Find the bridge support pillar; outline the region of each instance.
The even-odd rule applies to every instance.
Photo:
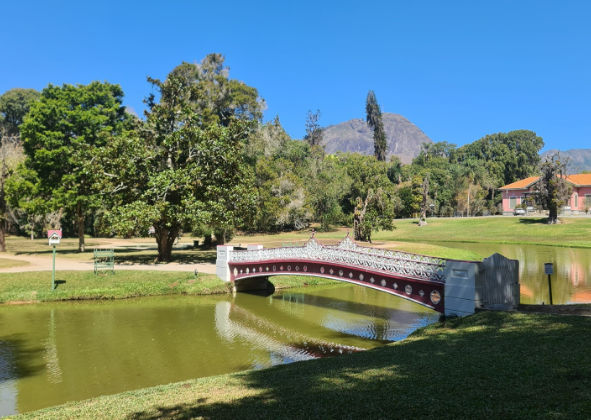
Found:
[[[233,251],[234,247],[229,245],[217,245],[216,271],[216,275],[223,281],[227,282],[231,281],[229,263],[228,265],[230,254]]]
[[[481,307],[480,297],[482,293],[482,289],[479,276],[479,263],[473,262],[447,261],[446,265],[445,274],[446,281],[444,297],[445,315],[451,315],[464,316],[473,314],[476,308]]]

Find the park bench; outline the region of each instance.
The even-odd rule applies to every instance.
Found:
[[[114,249],[94,249],[94,272],[96,276],[101,272],[106,272],[110,270],[113,275],[114,273]]]

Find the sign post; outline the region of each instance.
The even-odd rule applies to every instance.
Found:
[[[56,245],[58,245],[62,236],[62,230],[48,230],[49,245],[53,247],[53,254],[52,277],[52,284],[51,291],[55,290],[55,265],[56,249]]]
[[[553,273],[553,263],[545,263],[544,266],[545,270],[545,274],[549,275],[548,276],[549,297],[549,301],[550,305],[553,305],[552,293],[551,282],[551,276]]]

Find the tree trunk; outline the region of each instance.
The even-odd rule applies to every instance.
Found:
[[[471,184],[469,184],[467,192],[467,217],[471,216],[470,215],[470,188]]]
[[[77,207],[77,216],[78,232],[79,244],[78,248],[78,252],[85,252],[84,226],[85,224],[85,216],[82,208],[82,204],[78,202]]]
[[[174,242],[178,235],[178,229],[172,228],[163,227],[163,228],[155,226],[155,237],[157,242],[158,250],[158,256],[155,262],[170,262],[172,259],[172,250]]]
[[[549,213],[547,223],[550,224],[557,224],[558,222],[558,209],[553,207],[550,207],[549,209]]]
[[[35,222],[35,216],[33,216],[31,223],[31,239],[33,242],[34,238],[34,234]]]

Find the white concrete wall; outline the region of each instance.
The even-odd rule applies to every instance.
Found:
[[[228,264],[229,258],[229,254],[233,251],[234,247],[229,245],[217,245],[216,271],[216,275],[221,279],[226,282],[231,281],[229,265]]]

